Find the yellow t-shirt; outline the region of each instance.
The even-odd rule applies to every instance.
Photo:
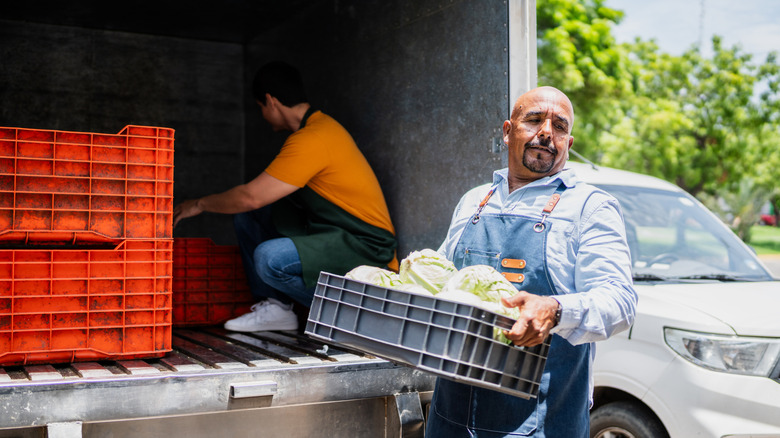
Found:
[[[304,128],[294,132],[287,138],[279,153],[265,170],[270,175],[284,182],[300,187],[308,186],[319,195],[362,221],[395,234],[383,193],[374,172],[349,133],[334,119],[320,111],[316,111],[307,118]]]

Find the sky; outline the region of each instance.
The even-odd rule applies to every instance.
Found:
[[[774,50],[780,52],[780,0],[607,0],[606,5],[613,9],[621,10],[625,13],[623,21],[613,29],[613,34],[619,43],[633,40],[636,35],[644,39],[654,39],[661,50],[677,56],[701,40],[703,56],[712,55],[711,44],[711,35],[716,34],[722,37],[723,46],[729,48],[738,44],[744,52],[753,54],[753,62],[763,62],[770,51]]]

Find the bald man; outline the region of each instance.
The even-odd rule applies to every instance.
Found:
[[[508,167],[494,172],[493,183],[472,189],[462,197],[455,210],[447,236],[439,251],[455,263],[457,268],[479,264],[490,264],[513,282],[519,293],[504,302],[505,306],[519,308],[521,315],[506,336],[518,346],[535,346],[552,336],[549,353],[537,398],[529,400],[441,378],[437,382],[425,438],[529,436],[555,438],[589,437],[589,408],[592,401],[592,362],[595,351],[593,343],[629,328],[634,318],[637,298],[632,282],[630,258],[622,215],[617,201],[604,191],[579,181],[566,164],[574,140],[571,134],[574,121],[573,106],[566,95],[553,87],[539,87],[524,94],[516,100],[510,119],[503,123],[503,138],[508,147]]]

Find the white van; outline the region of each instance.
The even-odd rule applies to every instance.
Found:
[[[717,217],[693,197],[674,185],[650,176],[573,162],[567,164],[580,178],[613,194],[622,206],[632,258],[634,282],[639,296],[636,319],[631,329],[597,345],[594,373],[595,385],[594,404],[591,414],[591,437],[605,438],[780,437],[780,284],[750,249]]]

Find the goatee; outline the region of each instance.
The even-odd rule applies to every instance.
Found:
[[[557,155],[557,150],[553,148],[549,148],[538,144],[526,144],[524,148],[523,158],[522,162],[524,166],[533,172],[543,174],[545,174],[551,171],[555,163],[555,159]],[[548,153],[550,154],[549,158],[544,156]]]

